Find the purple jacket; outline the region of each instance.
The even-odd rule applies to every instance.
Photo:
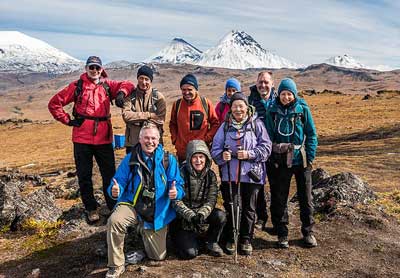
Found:
[[[238,148],[237,144],[240,144],[244,150],[248,150],[250,159],[241,161],[241,167],[240,171],[241,177],[241,182],[244,182],[260,184],[265,184],[266,172],[265,163],[268,159],[271,153],[271,148],[272,144],[270,140],[267,132],[263,123],[253,115],[252,120],[248,120],[241,129],[237,130],[227,122],[224,122],[219,128],[213,140],[211,154],[216,164],[220,166],[222,171],[221,181],[229,181],[228,176],[228,163],[222,159],[222,153],[224,150],[224,146],[227,145],[232,152],[232,159],[230,162],[230,171],[231,181],[237,182],[237,177],[239,162],[237,158],[237,152]],[[246,174],[253,168],[260,173],[261,178],[261,182],[255,182]],[[224,137],[224,135],[226,124],[230,125]]]

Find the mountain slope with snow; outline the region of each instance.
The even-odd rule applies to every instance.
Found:
[[[355,60],[354,58],[346,54],[345,54],[342,56],[338,55],[338,56],[331,57],[326,60],[325,63],[336,66],[340,67],[351,68],[366,68],[368,67],[364,65]]]
[[[26,35],[20,32],[14,31],[0,31],[0,71],[7,72],[46,72],[50,74],[58,74],[70,72],[77,70],[83,66],[83,62],[78,60],[59,50],[42,41]]]
[[[272,53],[264,48],[249,35],[242,31],[230,31],[218,44],[218,45],[205,51],[197,64],[204,66],[228,68],[235,69],[258,68],[299,68],[301,66],[284,58]]]
[[[180,38],[174,38],[168,45],[155,55],[145,60],[145,62],[168,63],[174,63],[178,64],[185,63],[193,64],[199,59],[202,52],[191,44]]]

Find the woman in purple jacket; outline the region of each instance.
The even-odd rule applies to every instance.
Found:
[[[225,227],[226,249],[227,253],[234,254],[236,247],[234,241],[234,230],[236,227],[239,234],[239,250],[245,255],[251,255],[252,251],[251,241],[253,237],[256,211],[256,199],[257,193],[265,183],[266,174],[265,163],[270,155],[271,151],[271,142],[263,123],[254,116],[254,108],[248,104],[247,98],[242,92],[237,92],[231,97],[230,106],[230,110],[225,121],[218,130],[213,140],[211,153],[214,160],[221,170],[221,190],[228,221]],[[236,212],[237,205],[239,205],[241,212],[239,220],[239,227],[232,223],[237,223]],[[240,193],[238,197],[238,186],[240,189]]]

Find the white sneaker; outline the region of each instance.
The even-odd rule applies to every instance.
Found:
[[[105,277],[108,278],[117,278],[125,272],[125,267],[123,264],[122,266],[114,267],[110,267],[107,272]]]

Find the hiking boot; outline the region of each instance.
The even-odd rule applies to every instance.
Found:
[[[227,242],[225,247],[226,251],[227,254],[230,255],[234,254],[236,249],[236,247],[234,243],[232,242]]]
[[[215,243],[207,243],[207,248],[209,252],[212,256],[219,257],[221,257],[223,255],[223,251],[217,242],[213,242]]]
[[[243,255],[250,256],[252,254],[253,248],[251,244],[247,239],[246,241],[245,241],[239,245],[241,251]]]
[[[117,278],[125,272],[125,267],[123,264],[122,266],[114,267],[110,267],[107,272],[105,277],[108,278]]]
[[[266,227],[266,222],[262,220],[258,220],[255,224],[254,228],[258,230],[264,230]]]
[[[89,222],[95,222],[99,220],[99,218],[100,218],[97,210],[92,210],[90,211],[86,211],[87,217]]]
[[[306,236],[303,239],[303,241],[306,247],[312,248],[318,246],[317,241],[314,235],[312,234],[310,234]]]
[[[278,241],[277,244],[278,248],[286,249],[289,248],[289,244],[287,236],[281,236],[283,237],[278,237]]]

